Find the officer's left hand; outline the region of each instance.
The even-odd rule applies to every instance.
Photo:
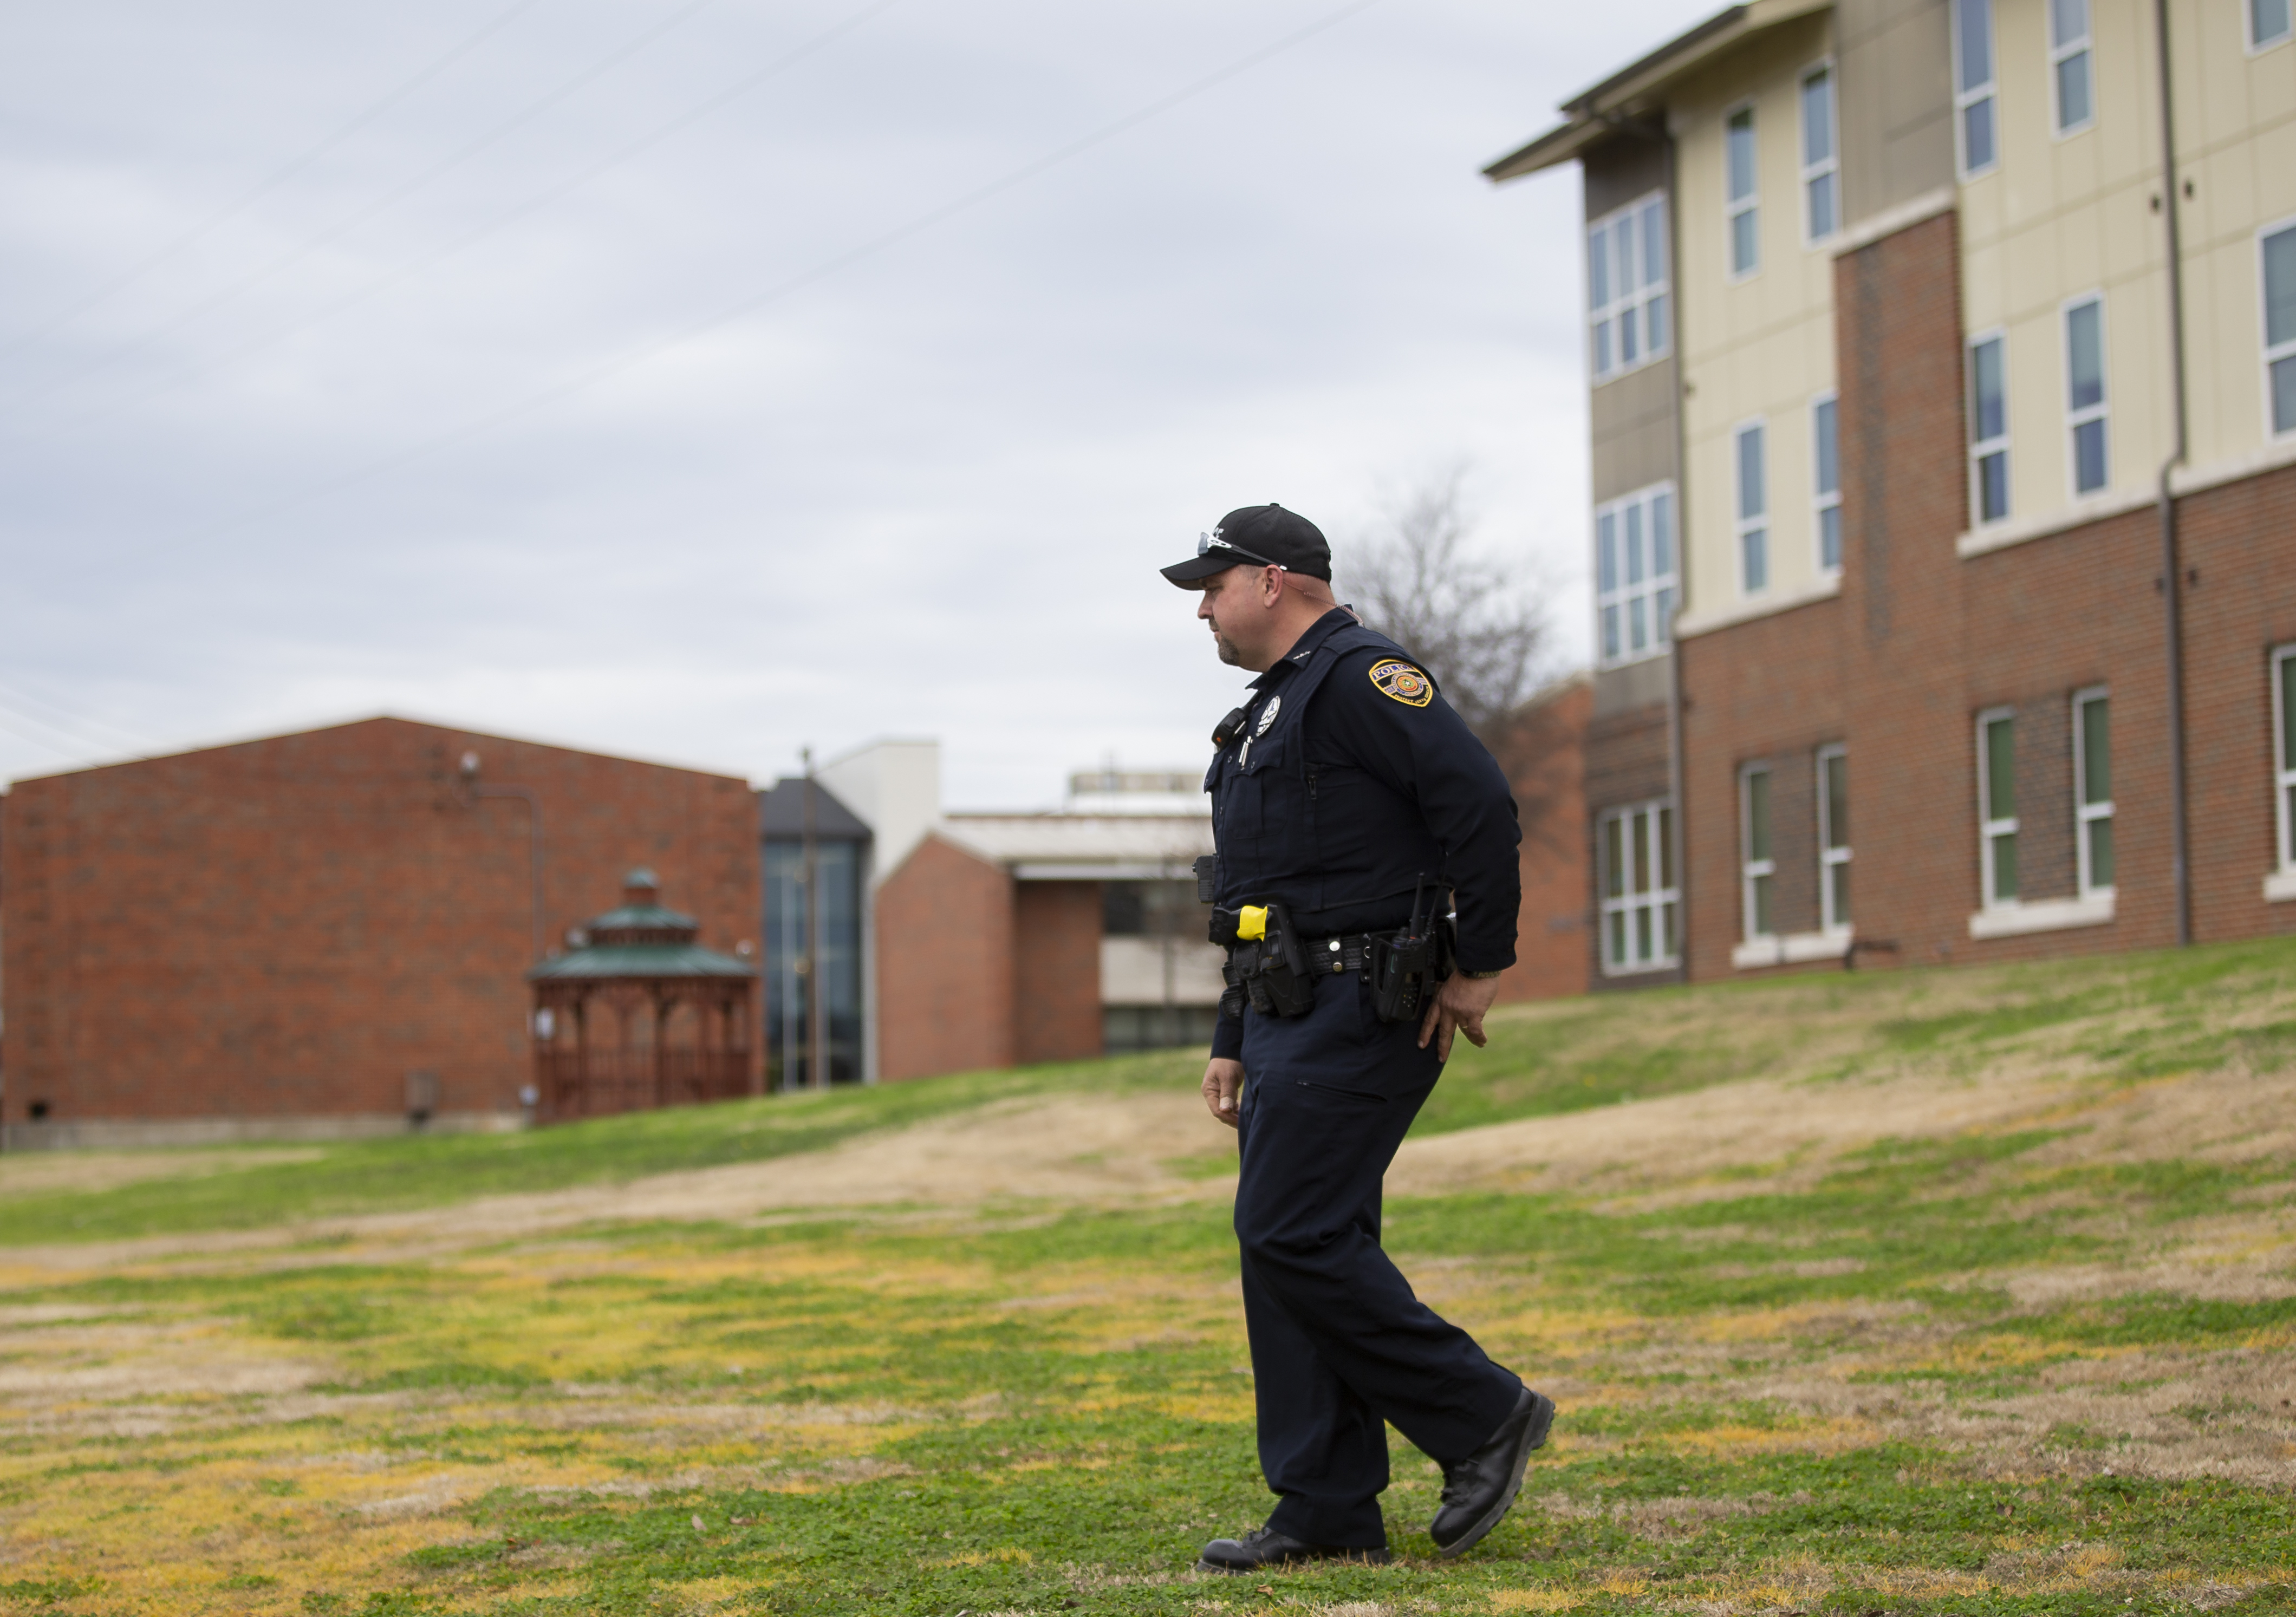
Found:
[[[1468,1041],[1480,1049],[1488,1042],[1483,1028],[1483,1017],[1495,1001],[1500,986],[1498,978],[1472,978],[1456,974],[1446,980],[1425,1015],[1417,1045],[1423,1049],[1433,1038],[1439,1059],[1447,1061],[1456,1032],[1464,1033]]]

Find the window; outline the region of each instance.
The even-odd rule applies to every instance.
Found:
[[[1838,745],[1821,748],[1816,755],[1820,874],[1821,928],[1829,933],[1847,931],[1852,926],[1849,896],[1849,829],[1845,748]]]
[[[2073,490],[2077,497],[2103,489],[2109,481],[2103,306],[2101,298],[2090,297],[2070,305],[2065,313],[2068,403]]]
[[[1770,772],[1767,767],[1750,767],[1741,774],[1742,892],[1744,936],[1749,940],[1775,935],[1773,900],[1775,865],[1772,846]]]
[[[2276,801],[2277,821],[2278,865],[2282,870],[2296,871],[2296,646],[2283,646],[2274,652],[2271,666],[2274,702]]]
[[[2292,15],[2291,0],[2247,0],[2251,50],[2286,41],[2292,33]]]
[[[2265,357],[2271,431],[2275,436],[2296,431],[2296,225],[2289,225],[2262,237],[2262,277],[2264,298]]]
[[[1740,277],[1752,274],[1759,266],[1756,152],[1753,108],[1742,107],[1730,113],[1726,123],[1726,158],[1728,233],[1731,276]]]
[[[1763,424],[1757,422],[1738,429],[1734,438],[1737,488],[1737,531],[1742,592],[1748,595],[1759,594],[1767,588],[1767,502]]]
[[[2103,688],[2077,692],[2073,699],[2074,764],[2079,893],[2082,898],[2112,896],[2115,881],[2109,695]]]
[[[2013,711],[2000,708],[1980,715],[1978,726],[1978,757],[1982,903],[1988,908],[2015,903],[2019,895],[2019,881]]]
[[[1675,963],[1678,895],[1672,849],[1672,809],[1661,800],[1610,812],[1601,817],[1599,836],[1603,866],[1603,965],[1607,974],[1618,974],[1668,968]]]
[[[1636,661],[1667,649],[1677,591],[1673,494],[1670,486],[1659,486],[1598,508],[1595,519],[1598,625],[1601,660],[1605,666]]]
[[[1971,177],[1992,168],[1997,161],[1991,0],[1953,0],[1953,20],[1956,131],[1962,176]]]
[[[1979,524],[2004,520],[2010,513],[2005,339],[1997,334],[1972,342],[1969,351],[1969,415],[1972,443],[1972,505]]]
[[[1840,225],[1838,144],[1834,83],[1830,66],[1819,66],[1804,74],[1800,88],[1806,239],[1814,244],[1833,237]]]
[[[1841,503],[1839,461],[1838,401],[1835,394],[1821,394],[1812,404],[1814,488],[1818,568],[1822,574],[1839,573],[1841,564]]]
[[[2063,135],[2088,127],[2094,120],[2088,0],[2048,0],[2051,66],[2057,134]]]
[[[1596,380],[1635,369],[1668,352],[1670,341],[1668,291],[1670,274],[1665,194],[1653,192],[1591,225],[1588,233],[1591,366]]]

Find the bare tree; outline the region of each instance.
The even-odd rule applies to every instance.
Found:
[[[1523,570],[1466,548],[1474,525],[1461,495],[1467,468],[1462,464],[1406,490],[1385,504],[1381,523],[1344,553],[1341,581],[1364,620],[1408,649],[1436,679],[1447,700],[1488,744],[1494,744],[1545,674],[1549,630],[1544,605]]]

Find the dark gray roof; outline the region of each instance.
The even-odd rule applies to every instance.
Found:
[[[795,838],[803,836],[805,780],[801,778],[784,777],[776,780],[771,788],[758,793],[762,835],[774,838]],[[814,784],[816,836],[822,840],[866,842],[872,839],[871,829],[817,781]]]

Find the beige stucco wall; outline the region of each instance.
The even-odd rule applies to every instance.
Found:
[[[2073,510],[2062,311],[2067,301],[2100,290],[2105,300],[2111,487],[2093,501],[2139,496],[2154,485],[2171,438],[2165,227],[2156,208],[2161,153],[2152,12],[2149,0],[2091,0],[2095,116],[2087,129],[2061,136],[2054,131],[2044,0],[1997,0],[1997,53],[2001,159],[1997,169],[1961,185],[1965,324],[1972,336],[1999,329],[2007,335],[2013,526],[2025,528]],[[2194,192],[2184,208],[2192,464],[2201,468],[2252,455],[2265,446],[2258,228],[2296,213],[2296,50],[2284,45],[2252,55],[2245,50],[2241,0],[2185,0],[2172,8],[2181,167]]]
[[[1799,94],[1801,73],[1830,53],[1830,17],[1824,13],[1771,31],[1680,87],[1671,97],[1670,124],[1678,143],[1680,252],[1685,470],[1685,631],[1720,613],[1805,598],[1820,585],[1813,499],[1812,397],[1834,386],[1831,247],[1804,241]],[[1740,592],[1736,563],[1734,431],[1756,417],[1767,427],[1770,588],[1751,603]],[[1759,268],[1734,281],[1728,267],[1724,132],[1727,113],[1750,101],[1756,110]]]

